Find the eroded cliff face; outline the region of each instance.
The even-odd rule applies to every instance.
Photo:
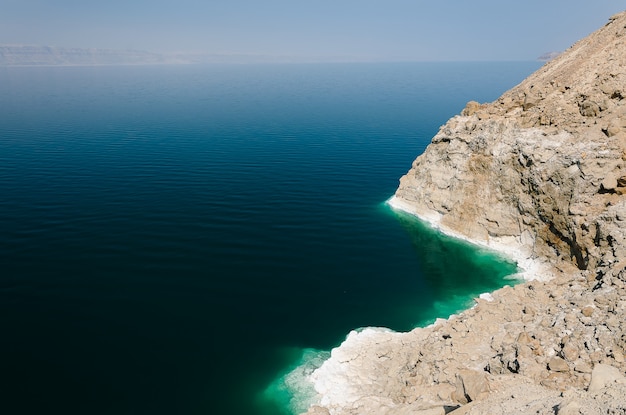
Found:
[[[352,334],[311,377],[321,401],[308,414],[531,414],[626,413],[626,126],[626,13],[613,16],[607,25],[580,42],[491,104],[469,103],[460,115],[448,120],[402,180],[391,204],[432,222],[446,231],[508,253],[528,270],[527,277],[537,279],[496,291],[491,298],[479,300],[474,308],[448,320],[440,320],[433,326],[404,333],[371,330]]]
[[[444,228],[472,239],[489,243],[493,240],[514,243],[526,256],[547,261],[561,270],[570,271],[569,264],[581,270],[597,269],[608,274],[626,266],[626,216],[626,20],[625,15],[617,15],[599,31],[581,41],[493,103],[481,104],[470,102],[460,115],[449,120],[440,130],[424,154],[417,158],[411,170],[402,178],[395,197],[401,205],[438,223]]]

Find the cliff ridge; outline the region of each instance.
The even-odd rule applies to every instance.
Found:
[[[476,302],[475,307],[461,314],[403,334],[371,329],[352,333],[310,377],[321,399],[307,414],[511,414],[587,414],[626,413],[626,115],[626,12],[611,17],[607,24],[554,59],[492,103],[469,102],[461,113],[443,125],[423,154],[416,159],[389,204],[419,216],[446,232],[507,253],[525,269],[526,283],[504,288]]]

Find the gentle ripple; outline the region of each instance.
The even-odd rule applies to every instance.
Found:
[[[423,64],[404,64],[113,67],[75,68],[0,68],[0,277],[1,376],[5,413],[174,414],[229,414],[276,413],[277,407],[261,406],[254,398],[307,347],[330,349],[351,329],[372,324],[404,330],[464,306],[474,294],[499,287],[512,266],[435,235],[411,219],[393,214],[382,204],[394,191],[398,181],[443,122],[470,100],[491,100],[537,67],[535,63]]]

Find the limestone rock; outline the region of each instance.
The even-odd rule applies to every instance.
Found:
[[[586,117],[593,117],[597,116],[600,112],[600,106],[596,103],[595,102],[586,100],[587,101],[583,101],[580,105],[580,114]]]
[[[613,190],[617,188],[618,184],[617,178],[616,178],[614,174],[610,173],[609,172],[603,180],[602,179],[601,185],[604,190]]]
[[[586,306],[581,310],[583,315],[586,317],[591,317],[594,311],[594,307],[592,306]]]
[[[589,392],[596,392],[600,391],[612,383],[626,383],[626,377],[615,367],[609,365],[603,364],[597,364],[594,368],[591,377],[591,381],[588,388]]]
[[[431,408],[425,409],[415,409],[408,407],[398,410],[393,410],[389,411],[387,415],[445,415],[447,410],[442,406],[436,406]]]
[[[465,404],[477,400],[484,399],[489,393],[489,384],[485,372],[481,372],[473,370],[462,370],[457,374],[456,389],[452,397],[455,400],[460,403]]]
[[[603,130],[608,137],[612,137],[618,134],[622,131],[622,126],[617,122],[613,121]]]
[[[413,411],[406,414],[408,415],[445,415],[446,413],[445,408],[442,406],[437,406],[439,407],[434,407],[429,409],[419,410]]]
[[[462,114],[466,116],[470,116],[474,114],[479,110],[481,106],[478,102],[474,101],[470,101],[470,103],[469,101],[464,109],[463,108]]]
[[[573,345],[569,343],[563,347],[563,348],[562,352],[563,356],[567,361],[572,362],[579,358],[579,349]]]
[[[566,361],[560,357],[554,356],[548,362],[548,366],[551,371],[558,372],[565,372],[569,371],[569,367]]]
[[[314,405],[309,408],[305,415],[330,415],[330,413],[328,409],[320,406]]]
[[[556,415],[579,415],[580,413],[581,405],[578,401],[574,400],[569,400],[561,403],[558,407],[556,411]]]

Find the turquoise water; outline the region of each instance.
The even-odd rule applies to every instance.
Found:
[[[402,225],[410,239],[415,255],[418,260],[417,267],[402,283],[402,287],[410,289],[405,299],[400,296],[397,303],[385,306],[388,310],[385,314],[388,319],[396,324],[406,324],[394,326],[397,330],[406,331],[416,327],[423,327],[433,323],[438,318],[446,318],[472,306],[475,300],[480,294],[493,291],[503,286],[517,283],[516,274],[518,270],[514,263],[494,252],[442,234],[428,224],[407,213],[386,208],[384,215],[392,215]],[[282,373],[264,392],[260,398],[261,406],[272,408],[275,413],[296,414],[304,413],[310,404],[316,403],[317,396],[312,385],[306,378],[330,356],[329,350],[304,349],[290,351],[298,356],[296,362]],[[375,308],[381,306],[375,302],[369,306]],[[421,301],[412,301],[417,297],[417,292]],[[410,275],[419,276],[412,281]],[[397,281],[398,277],[393,277],[391,281]]]
[[[391,211],[383,202],[394,193],[397,183],[440,126],[470,100],[491,101],[538,67],[538,63],[489,63],[106,67],[78,68],[0,68],[0,328],[2,332],[0,374],[3,405],[7,413],[173,414],[284,414],[284,402],[292,397],[283,387],[263,393],[307,352],[305,362],[339,344],[351,329],[372,325],[405,331],[466,306],[473,295],[502,286],[513,265],[461,243],[436,235],[411,217]]]

